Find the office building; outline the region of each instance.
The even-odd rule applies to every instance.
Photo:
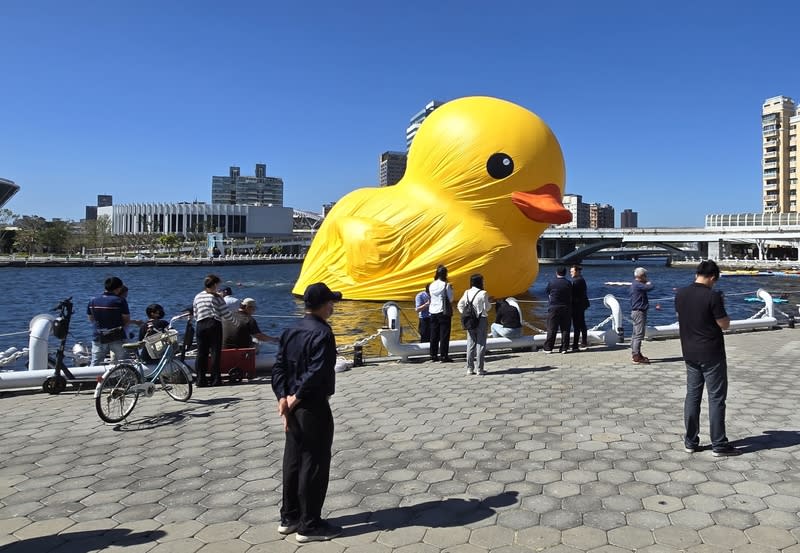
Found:
[[[97,195],[97,207],[107,207],[113,205],[113,197],[110,195]]]
[[[638,212],[633,211],[630,209],[626,209],[621,212],[620,221],[620,228],[638,228]]]
[[[800,107],[790,97],[777,96],[765,100],[762,109],[762,135],[763,139],[762,158],[763,177],[762,182],[763,213],[798,213],[797,190],[797,156],[798,134],[800,130]]]
[[[615,213],[614,208],[608,204],[593,203],[588,205],[589,217],[589,228],[599,229],[600,228],[615,228]]]
[[[401,180],[405,172],[407,161],[407,154],[403,152],[388,151],[381,154],[379,158],[379,182],[380,186],[390,186],[395,184]]]
[[[589,224],[589,206],[582,201],[582,196],[575,194],[565,194],[562,199],[562,203],[565,208],[571,212],[572,216],[572,220],[568,223],[554,225],[555,228],[588,228]]]
[[[97,214],[98,206],[90,206],[86,205],[85,208],[85,220],[88,221],[97,220]]]
[[[241,176],[239,167],[230,166],[228,176],[212,176],[212,204],[220,204],[283,207],[283,180],[278,177],[267,177],[265,164],[257,164],[255,168],[255,176]]]
[[[7,179],[0,178],[0,208],[8,202],[19,190],[19,186],[14,183],[15,182]]]
[[[293,208],[223,204],[210,204],[202,202],[181,202],[172,204],[160,203],[128,204],[96,208],[98,217],[105,215],[111,218],[112,234],[145,234],[152,233],[181,234],[185,236],[192,234],[221,233],[226,236],[253,237],[269,237],[291,236],[293,231]]]
[[[409,149],[418,130],[424,120],[437,108],[445,103],[437,100],[432,100],[422,109],[411,118],[409,125],[406,130],[406,143],[407,149]]]

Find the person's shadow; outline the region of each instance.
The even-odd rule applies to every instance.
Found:
[[[737,448],[741,453],[748,453],[768,449],[776,449],[790,447],[800,444],[800,431],[768,430],[761,435],[747,437],[737,440],[731,441],[731,445]]]
[[[113,545],[123,548],[143,544],[154,544],[156,540],[167,535],[163,530],[136,532],[123,528],[118,527],[113,529],[98,531],[65,532],[26,539],[4,545],[0,550],[4,553],[29,553],[50,551],[55,549],[71,553],[86,553],[103,550]]]
[[[517,502],[518,493],[513,491],[499,494],[482,500],[453,498],[426,502],[411,506],[390,508],[330,518],[330,522],[344,527],[343,536],[352,536],[379,531],[392,530],[406,526],[439,527],[450,527],[461,526],[487,519],[495,514],[497,508],[513,505]]]

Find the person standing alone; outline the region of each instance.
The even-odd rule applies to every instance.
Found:
[[[570,273],[572,284],[572,314],[573,340],[572,351],[574,352],[580,349],[585,349],[588,345],[588,332],[585,317],[585,312],[589,306],[589,302],[586,282],[582,275],[582,267],[579,265],[573,265],[570,269]]]
[[[699,263],[694,284],[677,290],[675,304],[678,317],[682,352],[686,368],[686,393],[684,409],[685,429],[684,445],[686,452],[693,453],[700,450],[699,427],[702,396],[704,387],[708,389],[709,418],[712,454],[715,458],[739,455],[739,451],[729,444],[726,434],[725,417],[728,380],[726,355],[723,332],[730,327],[730,319],[725,309],[722,293],[712,289],[719,279],[720,272],[716,262],[707,260]]]
[[[329,482],[334,423],[328,400],[335,392],[335,366],[337,357],[335,336],[327,321],[333,315],[334,303],[342,299],[341,293],[332,291],[323,282],[308,285],[304,293],[305,315],[299,323],[283,332],[275,364],[272,371],[272,387],[278,402],[278,412],[283,419],[286,440],[283,460],[281,520],[277,532],[287,535],[297,531],[296,542],[328,541],[341,534],[341,528],[323,520],[321,516]]]
[[[558,266],[556,273],[556,278],[551,280],[547,285],[545,290],[548,296],[547,335],[543,347],[544,353],[551,353],[555,344],[556,334],[560,329],[561,335],[560,353],[567,354],[569,347],[569,337],[571,321],[572,291],[572,285],[566,278],[566,270],[565,266]]]
[[[630,291],[631,313],[631,318],[633,325],[633,329],[631,341],[632,358],[632,362],[636,364],[649,364],[650,360],[641,353],[641,344],[645,335],[649,305],[648,292],[653,289],[654,285],[649,281],[646,269],[639,267],[634,270],[634,280],[631,285]]]

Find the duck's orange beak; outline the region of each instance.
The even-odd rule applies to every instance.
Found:
[[[572,215],[570,211],[564,208],[561,201],[561,192],[558,186],[554,184],[548,184],[529,192],[513,192],[511,196],[512,201],[523,214],[528,218],[534,221],[556,224],[563,224],[572,221]]]

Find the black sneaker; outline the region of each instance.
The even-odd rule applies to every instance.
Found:
[[[342,527],[333,525],[326,521],[323,521],[319,526],[296,533],[296,541],[299,543],[305,543],[317,541],[328,541],[342,534]]]
[[[727,444],[719,448],[712,450],[712,457],[725,457],[736,456],[741,455],[741,451],[737,449],[729,444]]]
[[[297,529],[298,525],[298,522],[284,519],[281,519],[278,528],[278,532],[283,535],[293,534]]]
[[[701,451],[701,447],[699,445],[696,445],[692,446],[685,446],[684,448],[684,452],[692,454]]]

